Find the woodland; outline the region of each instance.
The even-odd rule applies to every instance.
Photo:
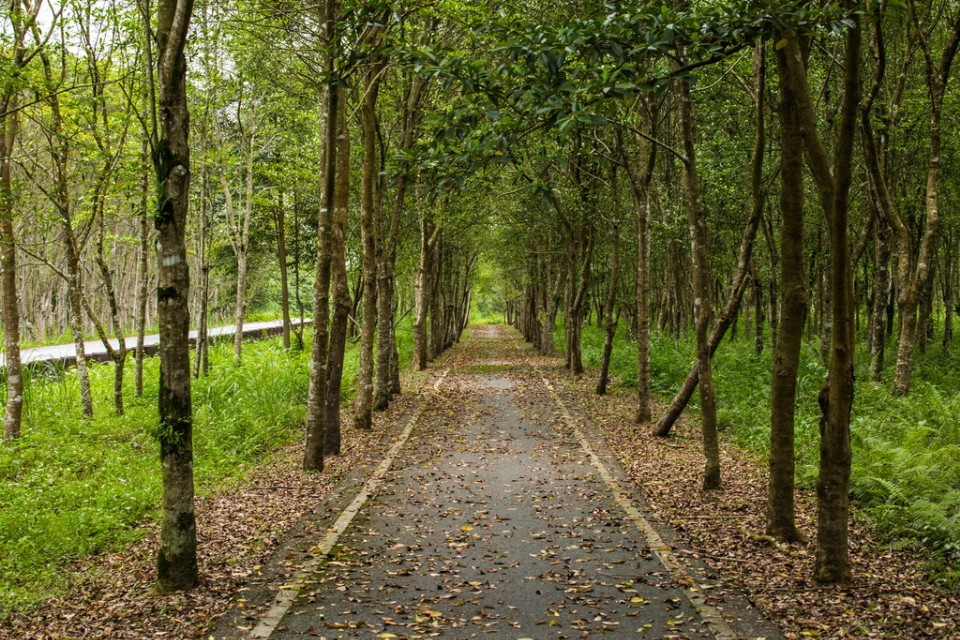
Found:
[[[720,493],[728,484],[720,449],[727,440],[767,466],[764,527],[754,533],[775,546],[799,542],[796,491],[813,488],[816,498],[815,561],[805,569],[819,586],[857,583],[850,557],[850,522],[866,522],[883,545],[921,559],[927,582],[949,591],[960,583],[960,367],[954,340],[960,244],[960,81],[955,60],[960,42],[960,1],[940,0],[810,2],[594,0],[393,2],[387,0],[3,0],[0,15],[0,284],[4,343],[4,442],[0,448],[1,615],[38,606],[66,562],[131,542],[130,527],[149,519],[160,526],[155,578],[160,591],[190,590],[199,580],[195,489],[234,481],[293,438],[303,440],[302,472],[317,473],[342,451],[341,411],[355,433],[367,432],[400,393],[401,371],[424,371],[474,321],[510,322],[542,356],[560,355],[573,376],[596,376],[596,394],[630,394],[631,441],[670,438],[681,413],[693,407],[701,450],[699,488]],[[282,318],[285,332],[277,343],[211,345],[209,326]],[[77,345],[76,368],[51,372],[21,365],[21,349],[60,342]],[[72,542],[49,533],[65,518],[88,535]],[[88,362],[82,342],[102,340],[111,362]],[[142,337],[160,333],[159,358],[146,357]],[[135,349],[108,341],[138,335]]]

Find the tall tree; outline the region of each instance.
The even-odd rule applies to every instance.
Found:
[[[157,236],[159,348],[160,366],[158,432],[163,474],[163,511],[157,565],[159,587],[166,591],[192,588],[199,580],[194,502],[191,384],[188,336],[189,330],[189,273],[186,251],[186,240],[190,179],[189,116],[186,97],[186,61],[184,50],[193,9],[193,0],[158,0],[156,26],[159,136],[153,151],[158,199],[154,220]]]
[[[805,278],[803,232],[804,228],[803,167],[803,131],[798,108],[801,101],[787,75],[786,47],[778,47],[775,52],[780,83],[781,178],[780,287],[782,294],[778,334],[773,351],[773,374],[771,382],[771,427],[766,529],[768,534],[785,541],[795,541],[800,537],[796,527],[794,503],[795,461],[794,440],[797,378],[807,300],[807,288]],[[795,40],[798,36],[793,30],[778,34],[777,42]]]
[[[828,377],[821,390],[819,398],[822,414],[820,422],[820,473],[817,481],[818,511],[817,545],[814,578],[821,583],[845,583],[851,580],[848,544],[849,526],[849,481],[851,465],[850,421],[854,392],[854,359],[855,345],[852,280],[848,227],[849,192],[852,178],[852,165],[860,98],[860,55],[861,33],[859,16],[852,8],[852,2],[844,2],[844,8],[847,12],[843,64],[844,69],[841,113],[832,159],[818,131],[814,102],[807,77],[806,61],[797,38],[789,38],[783,44],[784,81],[796,97],[807,163],[817,184],[820,203],[829,230],[830,256],[829,280],[832,297],[832,328]]]
[[[325,432],[327,369],[329,341],[329,307],[331,258],[330,251],[337,167],[337,143],[339,100],[340,95],[336,76],[338,0],[325,0],[320,9],[323,28],[324,70],[326,83],[324,97],[323,154],[323,186],[322,201],[318,217],[318,243],[314,289],[314,339],[311,355],[311,366],[306,425],[306,440],[303,466],[306,471],[319,471],[323,469],[323,444]]]
[[[30,50],[26,43],[27,35],[41,8],[42,0],[13,0],[9,5],[7,15],[11,35],[9,51],[2,50],[8,61],[0,75],[0,303],[3,317],[7,399],[5,407],[3,438],[9,440],[20,437],[23,405],[23,384],[20,351],[20,313],[17,289],[17,277],[16,242],[14,222],[15,198],[12,186],[13,153],[17,138],[19,98],[24,70],[40,48]]]
[[[715,489],[721,486],[721,477],[715,391],[712,374],[712,354],[708,340],[708,332],[712,317],[712,282],[708,260],[707,233],[706,219],[702,204],[699,173],[697,169],[693,120],[693,108],[689,83],[685,80],[677,80],[676,89],[680,117],[681,137],[684,159],[685,203],[689,228],[693,269],[694,311],[700,396],[701,426],[705,460],[705,465],[702,484],[704,489]]]
[[[380,195],[378,191],[377,117],[376,108],[381,80],[382,62],[378,60],[367,66],[361,112],[363,153],[362,161],[360,202],[363,278],[364,286],[363,290],[359,366],[354,413],[354,425],[361,429],[369,429],[372,425],[374,360],[374,344],[377,321],[376,301],[377,297],[377,239],[374,222],[379,216]]]

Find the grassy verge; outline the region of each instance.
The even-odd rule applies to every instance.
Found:
[[[953,587],[960,583],[960,362],[933,352],[918,359],[913,390],[909,398],[892,397],[889,384],[869,383],[868,358],[858,353],[856,396],[851,427],[853,443],[852,492],[879,535],[897,548],[929,552],[937,559],[931,566],[937,576]],[[724,341],[714,357],[720,426],[734,442],[747,449],[766,455],[769,447],[770,349],[759,356],[754,353],[752,341]],[[816,478],[819,442],[817,394],[827,374],[814,345],[804,344],[799,376],[796,433],[799,482],[812,486]],[[677,389],[695,358],[693,344],[657,335],[652,338],[652,384],[656,393],[669,398]],[[636,387],[636,345],[620,335],[616,343],[610,367],[620,386]],[[586,327],[583,335],[584,359],[588,365],[599,366],[604,333],[596,327]]]
[[[129,544],[143,533],[135,525],[158,518],[161,492],[157,443],[149,435],[156,422],[158,360],[145,360],[145,397],[133,398],[132,365],[128,367],[126,415],[115,416],[112,405],[112,364],[92,365],[91,372],[97,415],[86,421],[80,413],[79,389],[73,369],[54,377],[33,376],[27,382],[22,439],[0,445],[0,615],[32,607],[70,586],[70,575],[64,569],[76,558]],[[286,352],[277,339],[245,343],[242,366],[233,365],[232,345],[222,343],[211,348],[211,376],[194,382],[193,393],[195,424],[195,472],[200,496],[221,489],[245,475],[250,467],[263,463],[273,449],[301,437],[309,372],[309,348],[302,353]],[[344,399],[349,400],[355,385],[357,364],[356,345],[348,344],[344,373]],[[399,332],[402,353],[406,354],[403,332]]]

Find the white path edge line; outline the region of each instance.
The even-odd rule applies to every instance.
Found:
[[[682,585],[685,596],[707,625],[718,640],[737,640],[741,638],[727,623],[718,609],[706,602],[702,588],[695,580],[676,557],[672,550],[624,491],[590,444],[549,380],[544,376],[542,379],[559,409],[564,420],[573,433],[612,493],[615,500],[646,539],[648,545],[666,569],[671,572],[676,580]]]
[[[297,573],[287,584],[298,583],[281,589],[275,598],[271,607],[262,617],[257,625],[248,636],[251,640],[261,640],[268,639],[287,613],[310,576],[327,557],[354,518],[370,497],[375,494],[400,451],[409,438],[426,408],[426,404],[422,402],[408,420],[403,430],[384,458],[359,492],[328,531],[322,542],[311,549],[311,558],[305,562]],[[441,373],[432,388],[437,391],[450,370],[448,369]]]

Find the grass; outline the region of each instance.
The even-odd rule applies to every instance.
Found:
[[[870,520],[878,534],[890,545],[930,554],[936,559],[930,566],[936,576],[954,588],[960,581],[960,360],[943,356],[935,346],[926,356],[918,355],[911,395],[901,399],[890,394],[890,384],[869,382],[868,357],[858,353],[856,393],[851,426],[853,453],[851,488],[864,516]],[[719,425],[737,445],[762,455],[769,451],[770,346],[759,356],[754,353],[752,340],[741,339],[735,343],[725,339],[714,359]],[[828,372],[819,357],[819,344],[804,344],[799,372],[796,423],[797,470],[799,483],[812,487],[817,475],[819,436],[817,394]],[[656,334],[652,339],[652,385],[655,392],[666,398],[672,397],[695,359],[693,342],[675,340]],[[636,387],[636,346],[619,335],[611,360],[611,371],[621,386]],[[587,364],[599,367],[604,335],[598,327],[585,327],[583,338],[584,359]]]
[[[136,525],[158,519],[161,490],[158,446],[149,433],[156,423],[158,360],[145,360],[145,397],[133,399],[133,365],[127,365],[125,416],[114,416],[112,401],[112,364],[95,364],[90,367],[96,413],[92,421],[82,418],[75,369],[50,376],[35,374],[26,381],[23,438],[0,445],[0,614],[29,609],[70,586],[70,574],[64,570],[73,560],[95,553],[119,548],[136,540],[144,531]],[[227,486],[255,465],[263,463],[273,449],[301,437],[309,375],[309,347],[302,353],[284,351],[278,339],[245,343],[242,365],[234,364],[231,344],[222,343],[211,347],[211,376],[194,382],[193,399],[195,425],[195,479],[200,496]],[[346,402],[352,397],[357,371],[356,344],[347,343],[342,394]],[[409,332],[398,331],[401,353],[409,358]]]

